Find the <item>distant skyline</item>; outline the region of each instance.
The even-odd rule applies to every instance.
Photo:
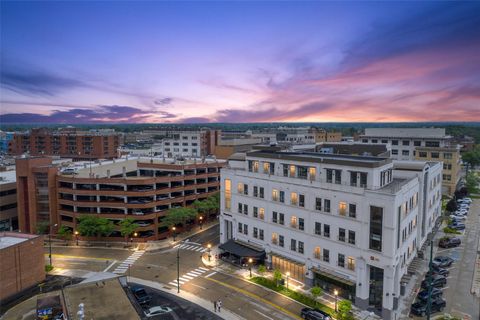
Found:
[[[347,122],[480,121],[480,2],[340,2],[234,1],[228,2],[106,1],[98,2],[50,1],[2,1],[0,16],[1,63],[0,68],[0,123],[136,123],[281,122]]]

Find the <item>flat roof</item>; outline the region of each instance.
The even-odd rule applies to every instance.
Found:
[[[26,241],[29,239],[27,238],[23,238],[8,236],[1,236],[0,234],[0,249],[4,249],[8,247],[13,246]]]
[[[365,134],[360,137],[380,137],[391,138],[428,138],[445,139],[450,137],[445,134],[445,128],[365,128]]]
[[[5,184],[9,183],[16,182],[16,172],[15,170],[11,170],[9,171],[4,171],[0,172],[0,184]]]

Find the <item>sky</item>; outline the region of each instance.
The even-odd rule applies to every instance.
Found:
[[[480,2],[416,1],[389,2],[243,1],[100,1],[0,1],[0,123],[197,123],[220,122],[367,122],[480,121]]]

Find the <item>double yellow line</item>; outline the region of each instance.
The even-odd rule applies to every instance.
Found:
[[[70,255],[54,254],[53,254],[52,253],[52,257],[62,258],[81,259],[91,260],[110,261],[114,261],[114,259],[103,258],[95,257],[74,256]],[[43,254],[47,257],[48,257],[48,254]]]
[[[274,308],[275,308],[288,315],[295,319],[303,319],[298,315],[297,315],[290,311],[282,307],[277,305],[272,302],[257,295],[246,290],[237,287],[218,280],[210,278],[203,278],[205,279],[214,282],[223,286],[241,293],[254,299],[262,302],[269,305]]]

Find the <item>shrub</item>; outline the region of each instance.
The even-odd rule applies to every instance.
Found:
[[[457,230],[449,227],[445,227],[443,230],[444,233],[451,234],[460,234],[462,233]]]
[[[316,286],[310,289],[310,292],[313,298],[315,299],[322,294],[322,289],[320,287]]]
[[[257,270],[259,274],[263,276],[265,274],[266,270],[266,269],[265,265],[259,265],[258,270]]]
[[[275,282],[275,283],[277,286],[282,277],[282,275],[280,271],[281,270],[275,269],[273,274],[273,278]]]
[[[351,312],[352,306],[352,305],[351,301],[347,300],[343,300],[338,303],[338,308],[337,319],[340,320],[353,320],[354,318]]]
[[[45,271],[48,272],[52,271],[54,267],[51,265],[45,265]]]

